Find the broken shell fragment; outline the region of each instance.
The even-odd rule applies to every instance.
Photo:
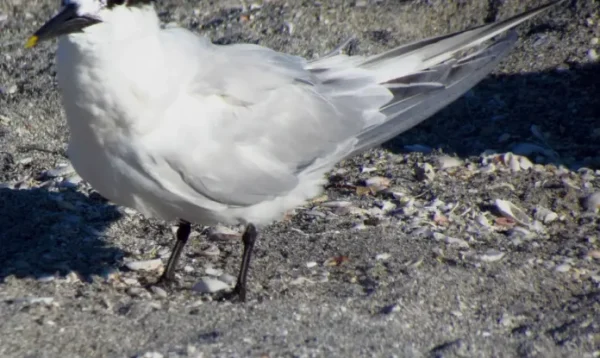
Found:
[[[495,205],[498,210],[502,216],[513,220],[522,225],[526,225],[527,226],[531,225],[531,220],[525,212],[514,204],[506,200],[496,199],[495,201]]]

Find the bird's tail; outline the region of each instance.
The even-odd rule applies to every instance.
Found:
[[[563,1],[557,0],[508,19],[457,33],[435,37],[408,44],[377,55],[365,58],[353,65],[372,72],[378,81],[393,93],[393,98],[379,110],[385,117],[385,121],[367,127],[359,134],[355,148],[349,156],[384,142],[420,123],[461,96],[485,77],[508,53],[517,42],[517,35],[513,30],[474,52],[467,52]]]

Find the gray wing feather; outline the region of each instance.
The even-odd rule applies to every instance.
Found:
[[[363,130],[370,116],[383,122],[385,116],[377,110],[394,96],[385,88],[376,83],[371,72],[355,67],[352,59],[334,59],[335,67],[320,70],[312,67],[303,59],[280,53],[255,45],[229,45],[216,47],[210,63],[218,64],[214,69],[206,68],[198,79],[193,79],[190,91],[201,98],[220,97],[228,104],[220,113],[212,134],[218,141],[210,141],[213,147],[209,153],[206,145],[193,148],[189,158],[171,158],[169,164],[192,189],[215,201],[229,205],[248,206],[283,195],[296,187],[307,171],[328,166],[332,157],[340,158],[351,150],[356,134]]]
[[[394,94],[394,98],[380,109],[387,119],[384,123],[378,126],[370,126],[357,136],[358,141],[353,151],[348,154],[350,156],[376,145],[380,144],[415,126],[458,98],[484,78],[510,51],[517,41],[517,34],[513,31],[489,45],[470,55],[460,56],[461,52],[475,47],[564,1],[558,0],[541,6],[503,21],[448,35],[440,36],[415,42],[366,59],[360,66],[383,74],[381,84],[389,88]],[[421,61],[421,66],[410,73],[394,78],[392,69],[408,59],[417,56]],[[404,84],[407,88],[397,88],[398,83]]]
[[[517,39],[517,34],[512,31],[509,35],[483,51],[465,61],[452,62],[450,67],[442,65],[434,68],[440,77],[444,77],[443,81],[439,83],[440,87],[424,87],[417,76],[414,80],[417,84],[411,87],[412,91],[408,93],[398,93],[391,102],[385,105],[381,110],[389,120],[378,126],[368,128],[358,136],[358,142],[351,155],[366,149],[380,144],[417,125],[461,96],[485,77],[504,57],[513,47]],[[431,76],[428,72],[423,76]]]

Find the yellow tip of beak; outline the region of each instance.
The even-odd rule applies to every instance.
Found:
[[[39,39],[38,36],[32,35],[28,40],[25,45],[25,48],[31,48],[35,46],[38,42]]]

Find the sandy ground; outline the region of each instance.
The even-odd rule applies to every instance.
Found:
[[[598,0],[574,0],[520,27],[520,44],[495,72],[467,95],[426,122],[377,149],[341,164],[331,175],[325,196],[262,232],[250,274],[250,301],[243,305],[219,301],[190,289],[204,276],[236,273],[242,248],[235,234],[216,234],[198,226],[182,260],[179,286],[172,292],[143,289],[159,273],[129,270],[126,263],[167,257],[172,244],[171,224],[145,218],[106,202],[69,170],[64,152],[68,135],[56,88],[54,62],[55,42],[24,51],[23,41],[56,10],[57,1],[2,0],[0,4],[0,357],[281,357],[379,356],[384,357],[600,357],[600,220],[592,196],[600,190],[600,66],[597,59],[600,14]],[[511,15],[542,2],[538,1],[297,1],[266,1],[260,6],[232,1],[169,1],[158,4],[162,20],[186,26],[220,43],[253,42],[313,59],[350,36],[357,38],[348,51],[359,54],[376,53],[409,40],[450,32]],[[498,210],[510,201],[515,220]]]

